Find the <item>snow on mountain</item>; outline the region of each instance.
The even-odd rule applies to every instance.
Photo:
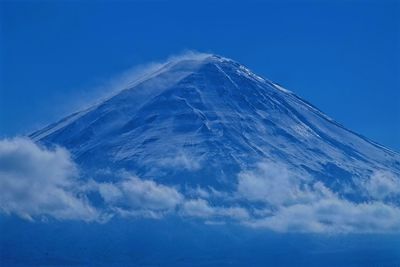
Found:
[[[124,169],[133,171],[138,175],[169,183],[231,188],[236,175],[242,170],[266,160],[283,164],[304,177],[309,176],[321,181],[330,188],[356,198],[357,186],[376,171],[386,171],[400,175],[400,155],[345,128],[293,93],[276,84],[257,75],[235,61],[215,55],[174,60],[163,65],[158,69],[110,98],[85,110],[76,113],[31,135],[33,140],[47,144],[59,144],[70,150],[84,170],[103,169]]]

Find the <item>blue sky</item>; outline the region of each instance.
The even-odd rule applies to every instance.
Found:
[[[1,1],[0,6],[0,137],[27,133],[70,113],[99,92],[99,88],[127,69],[148,62],[160,60],[188,49],[219,54],[240,62],[262,76],[272,80],[295,92],[347,127],[400,152],[400,3],[395,1],[322,1],[236,1],[142,1],[94,2],[90,1],[46,2]]]

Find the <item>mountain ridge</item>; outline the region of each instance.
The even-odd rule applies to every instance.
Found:
[[[186,176],[190,184],[210,185],[217,187],[229,186],[229,182],[220,182],[235,176],[242,170],[264,160],[276,161],[289,166],[302,174],[312,176],[322,180],[330,187],[342,191],[349,186],[356,191],[359,182],[372,174],[376,170],[384,170],[400,175],[400,154],[346,128],[300,97],[277,84],[255,74],[241,64],[224,57],[202,54],[197,56],[170,61],[103,101],[83,111],[75,113],[58,122],[30,135],[33,140],[45,144],[58,144],[66,147],[84,169],[121,168],[133,171],[139,175],[169,182],[180,181],[178,177]],[[195,167],[188,167],[187,162],[196,162]]]
[[[355,132],[351,130],[341,123],[335,120],[328,116],[320,109],[301,97],[300,97],[293,92],[285,88],[279,84],[270,80],[263,78],[261,78],[272,85],[278,90],[285,92],[293,96],[301,101],[305,104],[309,106],[327,119],[327,120],[336,124],[340,127],[374,144],[379,147],[387,150],[393,153],[400,155],[400,152],[373,140],[359,133]],[[31,138],[35,140],[40,140],[39,132],[43,132],[47,129],[60,123],[64,120],[68,118],[73,117],[82,113],[85,113],[118,94],[125,90],[129,90],[129,88],[124,88],[101,100],[97,103],[93,104],[88,107],[81,110],[73,113],[58,121],[47,125],[40,130],[35,131],[28,135]],[[187,60],[184,58],[179,60],[173,59],[164,63],[160,67],[153,71],[150,71],[147,75],[145,74],[138,78],[136,78],[131,82],[124,86],[126,87],[132,87],[147,80],[152,78],[155,75],[167,71],[166,68],[169,65],[177,64],[181,61]],[[199,54],[201,55],[199,60],[203,61],[210,58],[215,59],[219,59],[229,61],[244,67],[244,66],[237,62],[225,57],[215,54]],[[256,76],[260,78],[257,74]]]

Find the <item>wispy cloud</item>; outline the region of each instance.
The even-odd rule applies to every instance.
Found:
[[[106,100],[114,96],[123,90],[134,86],[163,71],[163,68],[182,60],[201,60],[211,55],[207,53],[203,53],[191,50],[187,50],[158,61],[148,62],[144,64],[138,64],[118,73],[113,74],[108,77],[91,77],[90,81],[86,81],[91,85],[83,85],[76,90],[72,90],[74,93],[70,95],[62,95],[62,97],[57,97],[61,101],[55,105],[52,102],[52,106],[47,108],[53,116],[47,116],[52,122],[59,117],[66,116],[77,111],[82,111],[101,103]],[[184,77],[185,73],[176,73],[169,76],[156,79],[152,79],[151,87],[163,88],[179,80]],[[28,130],[27,135],[36,129],[44,127],[49,121],[42,121],[30,126]],[[50,109],[54,106],[54,110]],[[55,113],[57,117],[53,117]]]
[[[158,61],[150,62],[145,64],[141,64],[133,67],[125,71],[118,76],[111,79],[107,87],[111,89],[113,93],[133,86],[163,71],[165,67],[172,65],[180,61],[186,60],[189,61],[191,60],[200,61],[210,56],[211,55],[207,53],[203,53],[192,50],[187,50],[180,53],[169,56],[167,59]]]
[[[168,67],[180,61],[185,60],[189,61],[191,60],[200,61],[210,56],[212,54],[199,52],[192,50],[186,50],[182,52],[171,56],[163,60],[148,62],[144,64],[139,64],[132,67],[101,82],[100,85],[95,88],[84,90],[88,95],[85,97],[76,97],[73,99],[81,99],[80,102],[73,105],[74,110],[81,108],[84,109],[111,97],[116,94],[125,89],[130,88],[149,79],[150,77],[154,77],[162,72]],[[156,79],[152,82],[158,82],[157,86],[162,87],[166,86],[171,82],[176,81],[176,76],[171,79]]]

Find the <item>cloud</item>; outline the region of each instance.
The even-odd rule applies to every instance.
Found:
[[[142,217],[160,219],[166,215],[177,212],[183,217],[194,217],[204,219],[229,218],[227,219],[241,220],[248,219],[249,215],[246,209],[236,206],[231,207],[219,206],[211,206],[208,201],[200,198],[193,199],[188,196],[183,195],[177,188],[170,186],[163,185],[151,180],[144,180],[137,177],[125,173],[121,178],[122,182],[112,183],[96,183],[97,190],[106,202],[108,207],[118,214],[124,217]]]
[[[159,184],[153,181],[149,180],[142,180],[136,177],[130,177],[130,178],[122,182],[118,185],[123,193],[125,199],[130,207],[157,210],[169,210],[173,209],[182,201],[183,197],[175,188]]]
[[[196,197],[204,198],[206,199],[211,197],[211,193],[207,189],[203,188],[198,185],[195,187],[186,186],[186,190],[185,190],[188,195],[195,198]]]
[[[157,218],[169,212],[174,211],[178,204],[182,202],[184,198],[182,194],[176,189],[165,185],[159,184],[151,180],[142,180],[137,177],[126,174],[122,178],[121,176],[122,181],[115,183],[97,183],[98,191],[107,204],[115,211],[124,216],[130,215],[136,217],[140,216]]]
[[[362,183],[362,186],[366,192],[371,198],[381,200],[391,197],[400,196],[400,181],[399,177],[396,177],[393,173],[386,171],[375,171],[371,176],[371,177]]]
[[[29,139],[21,138],[0,140],[0,210],[7,214],[14,214],[27,219],[32,220],[36,217],[43,216],[51,216],[57,219],[77,219],[87,221],[91,221],[100,220],[100,214],[88,201],[84,195],[79,191],[78,171],[69,154],[66,150],[58,147],[51,150],[38,146]]]
[[[192,217],[196,217],[204,219],[219,218],[224,217],[237,220],[244,220],[249,218],[249,215],[246,209],[239,207],[232,207],[210,206],[206,200],[202,199],[192,199],[187,201],[183,203],[181,213],[183,216]]]
[[[343,198],[333,192],[322,183],[294,177],[294,173],[283,165],[266,162],[257,165],[255,169],[241,172],[238,177],[238,194],[248,200],[264,203],[264,208],[254,210],[252,219],[241,223],[257,228],[265,228],[280,232],[322,232],[326,233],[373,232],[400,232],[400,208],[381,201],[358,203]],[[399,180],[387,174],[379,173],[373,175],[365,184],[367,190],[373,197],[380,199],[398,192],[396,187]]]
[[[130,88],[158,75],[170,66],[175,64],[180,61],[185,60],[189,61],[194,60],[196,61],[205,59],[212,55],[208,53],[203,53],[192,50],[187,50],[171,56],[164,60],[149,62],[145,64],[140,64],[128,69],[117,75],[102,82],[104,84],[90,90],[92,93],[88,94],[88,96],[83,96],[78,105],[82,108],[87,108],[94,103],[89,99],[96,99],[94,102],[97,103],[101,102],[111,97],[125,89]],[[175,76],[173,79],[155,79],[154,82],[156,82],[159,87],[164,87],[172,82],[176,82]],[[77,105],[75,105],[75,110],[77,109]]]
[[[190,197],[193,198],[213,199],[218,200],[229,200],[235,197],[230,193],[225,191],[222,191],[218,190],[211,186],[203,187],[201,187],[198,185],[194,187],[186,186],[185,190],[185,194]]]
[[[252,220],[244,223],[250,226],[255,227],[267,228],[279,232],[305,232],[328,233],[371,233],[400,232],[400,209],[380,202],[364,203],[357,204],[349,201],[337,198],[329,198],[327,199],[322,199],[314,203],[301,204],[297,204],[281,207],[274,213],[263,218]]]
[[[283,166],[276,163],[267,162],[257,164],[256,168],[240,172],[238,176],[238,193],[244,198],[255,201],[268,202],[275,204],[281,204],[291,200],[294,198],[298,191],[296,187],[292,186],[294,178],[290,176],[288,170]]]
[[[266,203],[275,206],[314,200],[320,194],[326,194],[329,192],[322,189],[320,184],[318,185],[320,190],[317,192],[310,187],[305,179],[298,176],[295,172],[290,170],[289,168],[282,164],[271,162],[262,162],[257,164],[255,168],[249,170],[243,171],[238,174],[238,180],[237,191],[238,195],[251,201],[256,201]]]
[[[144,64],[139,65],[127,70],[118,76],[111,80],[109,88],[113,88],[113,92],[117,92],[126,88],[132,87],[160,73],[164,70],[170,66],[175,64],[180,61],[184,60],[189,61],[200,61],[212,55],[208,53],[203,53],[192,50],[187,50],[175,55],[169,56],[166,60],[156,61]]]
[[[7,214],[15,214],[23,218],[31,220],[45,216],[49,216],[61,220],[67,219],[89,221],[102,221],[113,214],[124,216],[159,218],[176,210],[186,199],[175,187],[160,184],[152,180],[144,180],[124,172],[117,172],[119,181],[111,183],[79,180],[78,168],[71,158],[67,150],[60,147],[49,149],[39,146],[26,137],[0,140],[0,211]],[[90,202],[88,195],[93,192],[98,192],[105,202],[104,211],[100,211],[100,207],[95,208]]]
[[[116,173],[120,182],[110,183],[99,183],[92,180],[88,181],[80,181],[78,169],[66,149],[59,147],[48,149],[38,145],[26,138],[16,138],[0,140],[0,211],[7,214],[15,214],[30,221],[38,217],[49,216],[61,220],[104,221],[112,215],[159,218],[172,211],[184,200],[184,196],[175,188],[157,183],[151,180],[144,180],[126,173]],[[106,204],[105,209],[107,213],[96,208],[91,204],[88,195],[92,192],[98,192]]]
[[[177,153],[172,157],[164,157],[164,158],[157,161],[157,165],[162,167],[176,169],[185,169],[190,171],[199,170],[201,166],[200,161],[201,160],[189,155],[188,153],[181,152]]]
[[[184,218],[195,218],[207,224],[221,224],[232,222],[255,228],[264,228],[279,232],[353,233],[400,232],[400,209],[397,205],[400,191],[399,186],[399,178],[392,173],[377,171],[368,178],[361,182],[360,191],[368,196],[369,202],[356,202],[338,195],[319,181],[315,181],[310,177],[301,177],[294,171],[284,165],[271,162],[261,162],[253,168],[241,171],[238,175],[236,190],[232,192],[218,191],[211,187],[188,187],[182,192],[175,186],[161,184],[155,180],[143,179],[125,172],[106,172],[102,175],[113,175],[112,182],[97,182],[93,180],[80,180],[78,169],[67,150],[60,147],[49,149],[40,146],[25,138],[0,140],[0,213],[13,214],[29,220],[46,217],[51,217],[61,220],[78,220],[104,222],[112,216],[161,219],[167,215],[175,215]],[[92,193],[98,193],[104,201],[101,205],[93,206],[90,197]]]
[[[139,64],[125,70],[120,73],[116,73],[108,77],[92,77],[88,82],[93,85],[89,88],[86,86],[82,86],[77,90],[73,90],[75,93],[69,96],[64,94],[58,97],[60,101],[53,110],[50,109],[56,105],[50,104],[53,106],[46,108],[58,116],[53,118],[68,116],[72,112],[79,110],[86,110],[93,106],[97,105],[121,92],[123,90],[139,84],[153,76],[159,74],[168,66],[172,65],[181,60],[201,60],[210,56],[212,54],[198,52],[191,50],[187,50],[171,56],[163,60],[155,61],[144,64]],[[188,73],[179,73],[176,75],[171,74],[169,77],[158,78],[153,80],[152,84],[148,86],[152,89],[156,87],[163,88],[176,82],[190,74]],[[32,125],[32,131],[38,128],[44,128],[46,125],[46,120],[36,125]]]

